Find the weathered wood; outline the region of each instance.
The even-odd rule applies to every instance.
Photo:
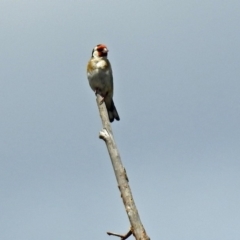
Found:
[[[99,134],[99,138],[103,139],[105,141],[111,160],[120,192],[131,226],[131,230],[136,240],[151,240],[147,235],[145,230],[142,224],[135,204],[133,198],[130,187],[128,183],[128,179],[126,171],[123,166],[117,146],[114,139],[105,104],[104,101],[101,105],[102,96],[97,95],[97,103],[101,119],[102,120],[103,130],[101,130]]]

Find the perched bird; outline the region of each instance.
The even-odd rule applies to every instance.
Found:
[[[89,84],[93,91],[97,94],[101,95],[102,99],[102,103],[104,101],[107,109],[110,122],[113,122],[115,118],[116,120],[120,120],[119,116],[113,101],[113,77],[112,72],[111,65],[108,59],[107,58],[108,51],[107,47],[103,44],[98,44],[92,51],[92,56],[88,63],[87,68],[87,75],[89,82]]]

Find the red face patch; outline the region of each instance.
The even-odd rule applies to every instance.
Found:
[[[108,50],[106,46],[107,45],[102,44],[98,44],[97,46],[97,50],[99,54],[100,58],[101,57],[107,56]]]

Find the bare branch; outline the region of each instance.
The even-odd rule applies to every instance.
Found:
[[[99,134],[99,137],[105,141],[111,160],[114,171],[123,202],[131,225],[131,232],[134,236],[136,240],[151,240],[147,235],[145,230],[142,224],[136,207],[133,198],[130,187],[128,183],[128,179],[126,171],[121,161],[120,154],[117,148],[113,135],[106,108],[105,103],[101,103],[102,97],[97,94],[97,103],[99,110],[100,116],[102,121],[103,129]],[[117,234],[109,234],[115,236],[124,237],[124,236]]]
[[[114,233],[110,232],[108,232],[106,233],[110,236],[111,235],[116,236],[121,238],[121,240],[125,240],[126,239],[132,235],[132,231],[130,228],[129,232],[124,235]]]

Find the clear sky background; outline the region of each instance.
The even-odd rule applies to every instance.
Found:
[[[240,44],[240,0],[212,0],[112,1],[70,0],[66,1],[0,0],[0,221],[0,240],[42,240],[117,239],[106,235],[106,231],[126,233],[130,227],[117,186],[108,154],[104,142],[98,139],[101,124],[94,94],[90,88],[86,76],[86,66],[94,46],[102,42],[109,47],[109,58],[113,66],[115,93],[114,98],[121,120],[112,124],[115,138],[125,167],[127,171],[134,198],[142,221],[151,240],[240,240]]]

